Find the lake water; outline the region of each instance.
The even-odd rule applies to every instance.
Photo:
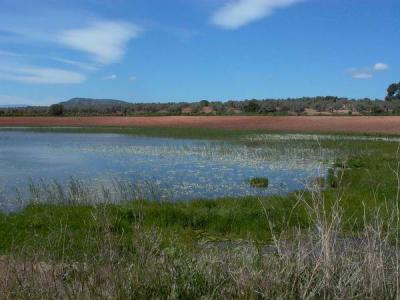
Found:
[[[310,147],[284,145],[286,144],[252,145],[213,141],[143,137],[113,134],[44,133],[0,131],[0,210],[11,210],[22,204],[15,202],[17,195],[24,201],[30,183],[43,185],[56,181],[61,185],[67,185],[73,177],[92,187],[105,187],[123,183],[133,184],[147,188],[151,185],[152,195],[164,199],[180,201],[202,198],[217,198],[231,196],[282,194],[304,188],[305,183],[318,176],[325,175],[327,167],[326,161],[330,153]],[[270,182],[268,189],[253,188],[247,183],[250,177],[267,177]]]

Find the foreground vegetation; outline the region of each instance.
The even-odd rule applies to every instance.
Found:
[[[136,200],[117,204],[109,203],[93,205],[84,202],[80,187],[73,183],[63,194],[62,201],[48,201],[60,195],[54,187],[36,195],[34,203],[21,211],[0,216],[0,285],[0,297],[32,298],[170,298],[174,299],[211,298],[279,298],[283,299],[344,298],[398,298],[400,289],[400,264],[399,239],[400,154],[397,143],[376,141],[334,139],[320,141],[320,147],[334,150],[337,159],[326,179],[316,179],[306,189],[286,196],[252,197],[238,199],[200,200],[187,203],[179,203]],[[220,131],[199,133],[202,137],[223,135]],[[258,139],[255,143],[269,143]]]

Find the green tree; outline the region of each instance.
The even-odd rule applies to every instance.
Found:
[[[201,107],[205,107],[210,105],[209,101],[205,100],[201,100],[203,101],[199,101],[201,102],[199,103]]]
[[[64,113],[64,109],[63,105],[59,104],[53,104],[55,105],[51,105],[49,110],[51,115],[56,116],[62,116]]]
[[[265,102],[260,105],[259,113],[265,114],[272,113],[273,113],[277,111],[277,107],[276,103],[272,102]]]
[[[398,83],[394,83],[389,86],[387,90],[387,95],[385,99],[386,101],[399,100],[400,100],[400,82]]]
[[[258,112],[260,108],[260,106],[256,100],[252,100],[250,101],[249,101],[244,105],[243,109],[245,112],[252,113]]]

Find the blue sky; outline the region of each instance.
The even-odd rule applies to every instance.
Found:
[[[279,98],[324,95],[334,95],[355,98],[383,98],[389,83],[400,81],[400,62],[399,58],[400,40],[400,1],[396,0],[68,0],[0,0],[0,104],[49,104],[75,97],[110,98],[139,102],[151,102],[242,99],[249,98]]]

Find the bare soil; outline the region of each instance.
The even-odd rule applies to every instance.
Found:
[[[164,116],[160,117],[0,117],[0,127],[11,126],[105,126],[132,127],[159,127],[202,128],[231,129],[260,129],[270,131],[299,132],[306,132],[369,133],[394,134],[400,134],[400,116],[293,116],[284,116],[280,117],[272,116]]]

